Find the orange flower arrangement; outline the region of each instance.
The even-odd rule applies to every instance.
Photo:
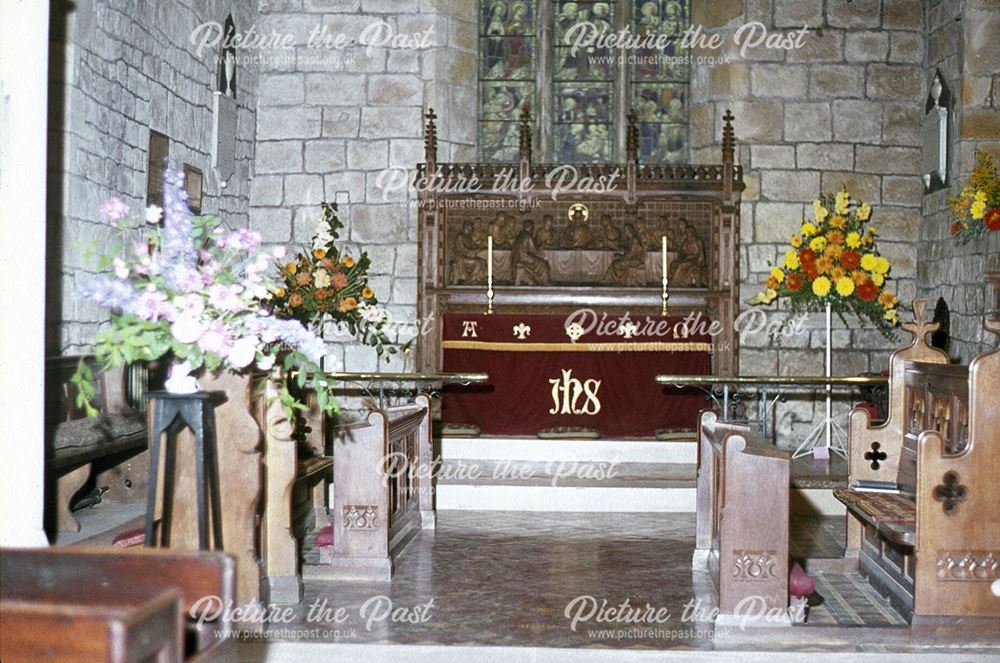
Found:
[[[949,227],[949,232],[960,245],[978,237],[987,232],[995,232],[1000,230],[1000,176],[991,159],[986,153],[976,152],[976,166],[971,175],[968,184],[959,195],[948,198],[954,220]]]

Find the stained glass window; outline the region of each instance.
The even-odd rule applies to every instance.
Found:
[[[624,159],[624,131],[616,131],[630,108],[635,110],[640,120],[640,158],[647,162],[686,162],[689,136],[687,130],[689,70],[685,52],[677,46],[689,24],[688,0],[482,0],[480,31],[480,148],[484,161],[515,161],[518,157],[518,118],[523,107],[531,108],[535,126],[535,159],[572,164]],[[661,49],[636,50],[609,48],[592,37],[624,33],[639,39],[648,35],[669,37],[669,44]],[[538,16],[552,18],[542,26]],[[540,135],[548,138],[544,144],[538,140]]]

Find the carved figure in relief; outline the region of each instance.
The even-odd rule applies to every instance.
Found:
[[[627,286],[635,286],[641,283],[641,272],[645,264],[646,248],[641,235],[634,224],[628,223],[625,227],[625,234],[621,246],[621,250],[612,261],[606,272],[606,279],[611,283]]]
[[[567,241],[570,248],[579,249],[590,248],[591,238],[591,232],[587,224],[586,217],[582,214],[578,214],[577,217],[571,218],[566,233]]]
[[[542,219],[541,226],[536,234],[538,246],[542,248],[551,247],[556,247],[558,244],[558,233],[554,225],[554,220],[552,214],[545,214]]]
[[[463,224],[462,229],[453,245],[453,254],[449,263],[449,281],[455,285],[484,283],[486,279],[487,263],[480,255],[484,250],[484,244],[475,232],[475,227],[482,221],[477,218]]]
[[[676,248],[679,255],[671,264],[669,271],[670,284],[674,287],[694,287],[707,285],[706,270],[706,261],[703,243],[694,227],[685,221],[683,226],[675,236],[679,238]]]
[[[514,241],[511,251],[511,277],[515,285],[547,285],[550,280],[550,267],[548,262],[543,256],[536,243],[534,222],[530,220],[525,220],[520,231]]]
[[[613,222],[610,216],[602,216],[600,223],[600,237],[593,248],[601,248],[609,250],[615,250],[621,245],[622,237],[621,231]]]

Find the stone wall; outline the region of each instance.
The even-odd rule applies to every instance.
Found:
[[[983,281],[983,272],[1000,270],[1000,233],[992,233],[961,247],[949,237],[948,229],[953,219],[948,208],[947,198],[959,192],[975,165],[975,150],[982,150],[990,154],[996,164],[1000,164],[1000,50],[995,41],[1000,29],[1000,5],[988,0],[929,0],[927,10],[928,51],[924,75],[928,84],[939,71],[953,97],[948,187],[924,197],[918,248],[918,293],[934,304],[940,297],[945,300],[950,311],[948,352],[955,359],[966,363],[976,354],[994,346],[997,340],[982,330],[982,318],[995,307],[993,287]]]
[[[720,49],[701,48],[694,54],[717,59],[692,68],[692,154],[695,161],[717,163],[722,117],[727,108],[735,113],[735,133],[747,185],[742,204],[741,297],[745,301],[759,291],[770,267],[779,262],[802,218],[812,218],[811,203],[820,192],[835,192],[843,182],[851,193],[876,207],[871,221],[879,230],[878,248],[893,262],[890,285],[903,303],[911,301],[916,291],[917,235],[921,222],[920,140],[919,127],[924,96],[924,8],[919,0],[722,0],[718,2],[696,2],[693,21],[724,40]],[[773,340],[758,336],[741,347],[741,373],[780,375],[822,374],[826,330],[820,313],[808,318],[809,333]],[[834,317],[833,374],[846,375],[885,369],[889,349],[898,344],[849,317],[845,323]],[[779,442],[802,439],[820,410],[820,400],[804,394],[778,408]],[[807,26],[799,48],[767,48],[763,45],[742,49],[752,35],[745,31],[737,44],[738,30],[753,21],[764,25],[768,34],[790,35]],[[780,317],[784,306],[774,305],[763,309]],[[849,405],[846,400],[837,404],[840,412]]]
[[[94,245],[103,250],[111,233],[97,213],[101,201],[114,194],[123,198],[134,214],[141,216],[146,196],[149,129],[158,131],[170,137],[170,154],[204,172],[203,213],[221,214],[230,226],[245,226],[249,219],[249,181],[254,153],[257,78],[254,63],[241,63],[237,69],[237,168],[226,189],[221,189],[211,167],[212,105],[217,73],[215,49],[207,49],[199,58],[189,37],[197,26],[211,20],[221,24],[231,11],[239,31],[256,22],[255,2],[234,3],[221,0],[173,0],[166,2],[123,0],[77,0],[53,2],[50,59],[48,272],[47,277],[47,353],[86,353],[109,314],[76,296],[77,287],[95,267],[87,252]]]
[[[293,46],[283,58],[262,58],[256,170],[251,196],[251,224],[264,233],[267,242],[294,247],[308,242],[319,218],[319,202],[338,201],[345,226],[341,239],[355,252],[366,251],[371,255],[373,288],[395,322],[414,323],[416,312],[416,198],[414,192],[380,185],[379,176],[388,168],[408,170],[407,181],[412,181],[413,167],[423,161],[422,113],[431,106],[439,116],[439,160],[471,160],[475,154],[477,87],[476,1],[464,0],[262,0],[259,30],[290,35]],[[378,363],[373,349],[340,339],[330,344],[333,363],[349,370],[374,370]],[[382,370],[400,369],[406,357],[397,354]],[[405,329],[396,341],[404,344],[413,334]],[[336,48],[338,35],[343,35],[343,48]]]

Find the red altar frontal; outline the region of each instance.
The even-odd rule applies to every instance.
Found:
[[[698,411],[705,407],[705,395],[698,390],[666,389],[653,381],[657,374],[711,374],[711,341],[707,333],[688,334],[682,318],[643,316],[618,325],[619,317],[581,319],[578,328],[564,315],[494,314],[452,313],[444,316],[442,348],[445,372],[488,372],[489,384],[446,387],[442,401],[442,420],[446,423],[478,425],[484,435],[535,435],[542,429],[556,427],[584,427],[597,430],[603,438],[652,437],[657,429],[696,427]]]

